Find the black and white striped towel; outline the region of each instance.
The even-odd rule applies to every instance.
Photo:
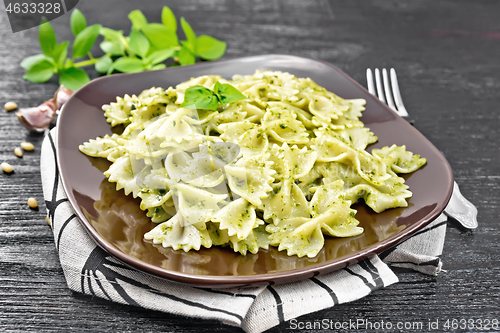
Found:
[[[261,332],[288,320],[309,313],[359,299],[380,288],[396,283],[398,279],[388,265],[411,268],[426,274],[436,275],[441,269],[441,262],[438,256],[442,253],[446,229],[446,217],[442,215],[427,227],[404,242],[382,254],[332,273],[292,283],[249,288],[216,289],[196,288],[149,275],[128,267],[99,248],[89,236],[71,208],[61,184],[57,167],[55,151],[56,131],[52,130],[46,137],[43,143],[41,155],[41,170],[45,201],[59,257],[69,288],[77,292],[95,296],[117,302],[190,317],[217,319],[229,325],[242,327],[245,331],[253,333]]]

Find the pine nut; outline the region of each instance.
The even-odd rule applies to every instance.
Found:
[[[23,142],[20,144],[22,148],[26,151],[31,151],[35,149],[33,148],[35,148],[33,144],[29,142]]]
[[[11,173],[13,172],[13,168],[10,164],[3,162],[5,163],[1,163],[1,169],[2,169],[4,173]]]
[[[46,219],[50,227],[51,223],[50,220],[48,215],[47,214]]]
[[[8,102],[6,103],[5,103],[4,107],[6,111],[12,111],[17,109],[18,107],[18,105],[14,102]]]
[[[17,157],[21,158],[23,156],[23,152],[21,148],[18,147],[14,149],[14,153]]]
[[[35,198],[29,198],[28,200],[28,204],[30,208],[37,208],[38,206],[38,204]]]

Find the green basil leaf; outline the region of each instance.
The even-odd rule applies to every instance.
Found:
[[[220,95],[222,92],[223,88],[221,83],[219,82],[221,81],[217,81],[214,85],[213,90],[214,93],[218,95]]]
[[[185,92],[184,101],[181,105],[181,107],[186,107],[194,105],[198,109],[217,110],[219,103],[218,99],[214,92],[209,89],[199,85],[188,88]]]
[[[105,41],[101,42],[100,47],[103,52],[108,53],[113,56],[125,55],[125,49],[124,42],[123,31],[119,30],[119,31],[103,27],[101,27],[100,34],[104,37]]]
[[[31,82],[38,83],[42,83],[47,81],[53,76],[55,69],[55,65],[51,62],[45,59],[31,66],[29,70],[23,75],[23,78]]]
[[[178,53],[178,59],[180,64],[183,65],[187,65],[194,64],[196,60],[196,58],[195,57],[187,47],[183,45]]]
[[[150,69],[152,70],[156,70],[165,69],[166,67],[166,65],[164,64],[158,64],[154,66]]]
[[[141,30],[143,27],[144,26],[148,24],[148,22],[142,11],[138,10],[133,10],[133,11],[129,13],[128,17],[132,23],[132,24],[136,29]]]
[[[131,51],[138,55],[142,58],[144,58],[147,53],[149,49],[150,44],[149,41],[145,35],[141,32],[134,28],[132,28],[131,33],[129,37],[129,46]]]
[[[187,40],[186,45],[187,48],[194,54],[196,51],[196,35],[193,30],[189,24],[184,18],[185,17],[181,17],[181,25]]]
[[[104,38],[107,41],[120,41],[121,43],[121,39],[123,35],[123,31],[119,30],[119,31],[104,27],[101,27],[100,32],[100,33]]]
[[[81,58],[85,57],[92,47],[100,33],[101,25],[95,23],[94,25],[87,27],[78,34],[75,39],[73,46],[73,58]]]
[[[155,46],[150,43],[150,46],[148,52],[146,56],[146,58],[150,56],[152,54],[158,51],[162,50],[164,50]]]
[[[146,58],[145,58],[143,62],[147,64],[152,64],[154,65],[160,63],[173,56],[174,54],[174,49],[163,49],[165,50],[160,50],[153,53]]]
[[[74,36],[76,36],[87,27],[87,23],[86,19],[82,13],[81,12],[81,11],[75,8],[71,14],[70,23],[71,30]]]
[[[218,80],[214,86],[214,92],[219,96],[221,104],[226,105],[224,104],[232,103],[241,99],[245,99],[248,98],[244,95],[238,90],[233,86],[229,84],[221,84]]]
[[[57,44],[57,38],[53,29],[50,23],[44,19],[44,23],[42,23],[39,27],[39,41],[43,54],[50,57],[53,50]]]
[[[29,70],[32,66],[45,60],[51,61],[50,58],[49,58],[43,54],[39,54],[37,55],[31,56],[23,59],[20,64],[21,67],[26,70]]]
[[[71,59],[67,58],[66,59],[64,62],[64,67],[68,68],[73,66],[73,61]]]
[[[98,60],[95,64],[95,68],[97,72],[102,73],[106,73],[109,69],[111,66],[113,62],[111,58],[105,55],[101,57]]]
[[[113,69],[121,72],[126,73],[140,72],[144,70],[144,67],[142,61],[136,58],[123,57],[116,60],[111,67]],[[108,72],[109,74],[109,69]]]
[[[196,54],[201,58],[205,60],[214,60],[218,59],[223,56],[226,50],[226,42],[221,41],[214,38],[206,35],[202,35],[197,38],[196,49]]]
[[[67,57],[68,51],[69,41],[65,41],[65,42],[58,44],[54,49],[52,53],[52,58],[55,62],[57,66],[58,69],[63,69],[64,67],[64,62]]]
[[[157,23],[151,23],[143,26],[142,30],[148,38],[152,45],[159,49],[172,48],[179,45],[177,34],[173,31],[164,25]]]
[[[176,18],[174,14],[170,8],[166,6],[164,6],[162,10],[162,12],[161,19],[163,24],[171,30],[175,32],[177,31],[177,25]]]
[[[104,41],[100,43],[100,47],[103,52],[115,56],[123,55],[124,53],[124,48],[122,43],[116,42],[106,41]]]
[[[90,79],[86,72],[81,69],[73,67],[71,67],[62,72],[59,78],[59,84],[64,86],[69,89],[75,91],[85,84],[90,81]]]

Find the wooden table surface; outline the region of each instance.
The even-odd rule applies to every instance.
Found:
[[[184,16],[197,32],[210,34],[229,43],[225,58],[270,53],[285,53],[322,59],[336,65],[364,86],[366,67],[393,67],[397,70],[405,104],[416,122],[416,126],[447,158],[463,193],[479,210],[479,228],[471,232],[449,223],[442,259],[444,271],[436,277],[408,271],[397,271],[400,282],[357,301],[301,317],[301,322],[328,319],[340,322],[363,319],[373,322],[424,322],[440,320],[440,330],[451,331],[441,325],[447,320],[500,320],[500,236],[498,220],[500,213],[500,60],[500,1],[403,0],[345,1],[264,0],[250,1],[211,0],[155,1],[81,0],[77,6],[87,17],[89,23],[101,23],[114,29],[129,29],[127,14],[134,9],[141,9],[151,21],[159,21],[161,7],[167,3],[179,17]],[[14,114],[0,110],[0,162],[8,162],[16,169],[12,175],[0,174],[0,331],[78,331],[237,332],[242,330],[213,321],[198,320],[121,305],[71,292],[66,285],[47,222],[40,177],[39,156],[43,136],[31,134],[19,124]],[[0,104],[13,100],[23,107],[35,106],[52,96],[58,85],[56,79],[42,85],[24,81],[19,63],[24,57],[39,53],[36,28],[13,34],[3,7],[0,14]],[[69,14],[52,21],[59,40],[70,39]],[[22,140],[35,143],[36,149],[19,159],[12,153]],[[41,205],[38,211],[29,210],[27,197],[35,197]],[[290,322],[285,322],[271,331],[286,332],[291,330]]]

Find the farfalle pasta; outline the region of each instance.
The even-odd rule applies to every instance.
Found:
[[[202,247],[227,246],[244,255],[274,246],[290,255],[314,257],[323,248],[325,237],[352,237],[363,232],[352,205],[361,199],[377,213],[396,207],[406,207],[411,193],[398,173],[410,173],[426,163],[426,159],[405,150],[405,146],[394,146],[366,151],[367,146],[377,141],[377,137],[359,121],[366,101],[359,99],[345,100],[306,78],[298,78],[288,73],[258,70],[254,75],[235,76],[229,81],[215,75],[201,76],[167,89],[151,88],[138,95],[118,97],[116,102],[103,106],[104,115],[111,126],[124,125],[123,133],[90,140],[80,146],[80,151],[90,156],[108,159],[112,164],[104,173],[110,182],[116,183],[116,188],[141,199],[140,208],[158,225],[144,235],[145,239],[175,250],[198,250]],[[220,105],[216,111],[182,107],[185,91],[196,84],[212,89],[217,81],[231,84],[247,97],[227,105]]]

